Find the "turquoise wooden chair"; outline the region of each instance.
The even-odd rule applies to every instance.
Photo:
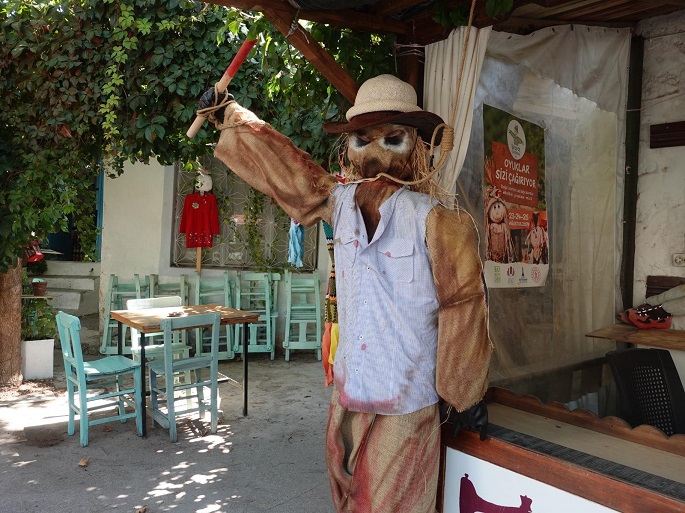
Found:
[[[306,277],[295,275],[286,269],[285,278],[286,312],[284,341],[283,345],[285,352],[285,360],[289,361],[290,351],[304,349],[315,350],[319,361],[321,360],[322,327],[322,308],[320,291],[322,282],[318,276]]]
[[[104,300],[104,323],[103,334],[100,349],[101,354],[118,354],[118,343],[115,332],[118,328],[118,322],[110,317],[111,310],[122,310],[126,308],[125,304],[128,299],[141,299],[149,296],[150,290],[150,277],[146,276],[141,280],[140,275],[134,274],[132,282],[122,282],[117,275],[111,274],[109,280],[107,289]],[[127,326],[122,326],[123,353],[128,354],[131,352],[130,341],[126,336]]]
[[[140,381],[140,364],[124,356],[107,356],[97,360],[84,362],[82,352],[80,337],[81,326],[78,317],[58,311],[56,318],[64,362],[68,396],[69,415],[68,424],[68,435],[75,434],[75,415],[79,415],[80,444],[87,447],[89,439],[88,432],[91,426],[118,420],[125,423],[128,418],[135,418],[139,437],[143,432],[142,387]],[[92,412],[117,405],[116,415],[91,417]],[[127,411],[126,406],[130,407],[133,411]],[[132,378],[133,386],[128,384]]]
[[[208,407],[211,415],[210,427],[211,433],[216,433],[218,422],[218,339],[220,324],[220,313],[210,313],[183,317],[163,319],[160,325],[164,335],[164,359],[149,362],[151,402],[150,412],[155,423],[168,429],[172,443],[177,441],[176,417],[197,411],[203,419]],[[173,330],[192,329],[209,326],[211,337],[211,351],[188,358],[174,359],[172,352]],[[204,387],[209,387],[210,394],[209,401],[204,397]],[[186,401],[185,408],[177,399],[177,392],[185,392],[178,398]],[[188,381],[181,379],[188,372],[192,374],[192,378]],[[188,399],[195,399],[196,401],[188,405]],[[208,375],[203,376],[204,370],[208,371]],[[184,393],[191,390],[191,394]]]
[[[155,298],[171,296],[180,296],[183,305],[189,305],[190,297],[190,283],[186,274],[181,274],[178,281],[160,282],[158,274],[151,274],[149,277],[150,298]]]
[[[278,283],[281,278],[280,274],[274,273],[239,272],[235,284],[236,308],[242,310],[260,314],[257,322],[249,324],[249,332],[248,351],[253,352],[268,352],[273,361],[275,354],[275,342],[276,322],[278,315],[277,307],[278,293]],[[242,324],[235,325],[234,349],[235,353],[242,353],[243,349]]]
[[[206,304],[218,304],[233,308],[234,306],[233,296],[234,292],[234,285],[229,275],[228,271],[224,271],[221,276],[214,278],[202,278],[196,272],[195,281],[195,304],[199,305]],[[219,360],[233,359],[235,356],[233,344],[233,326],[227,325],[219,334]],[[211,337],[206,330],[198,329],[196,332],[196,354],[200,355],[210,350]]]

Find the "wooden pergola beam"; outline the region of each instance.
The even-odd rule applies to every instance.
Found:
[[[400,35],[408,35],[412,33],[412,25],[403,21],[387,19],[377,14],[366,14],[358,11],[344,10],[313,11],[307,10],[296,11],[290,4],[281,0],[265,0],[258,2],[251,0],[203,0],[204,2],[242,10],[266,13],[266,11],[278,11],[298,13],[299,19],[320,23],[328,24],[335,27],[374,33],[390,33]]]
[[[313,64],[332,85],[353,105],[359,86],[356,82],[314,38],[297,22],[295,10],[287,11],[266,8],[262,11],[265,16],[309,62]]]

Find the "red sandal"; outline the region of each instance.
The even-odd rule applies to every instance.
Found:
[[[652,306],[648,304],[644,304],[626,311],[628,318],[631,323],[639,328],[646,329],[668,329],[671,327],[672,315],[664,310],[661,305]]]

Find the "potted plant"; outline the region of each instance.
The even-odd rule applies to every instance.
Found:
[[[39,259],[41,260],[26,263],[26,271],[28,275],[33,276],[33,278],[30,283],[32,290],[29,292],[36,296],[45,296],[47,288],[47,283],[44,279],[39,277],[47,272],[48,265],[46,258]]]
[[[51,379],[53,375],[54,343],[57,330],[54,310],[50,305],[47,298],[34,297],[22,298],[21,341],[22,363],[22,373],[25,380],[34,379]],[[30,294],[31,284],[28,277],[25,273],[23,279],[24,292]]]

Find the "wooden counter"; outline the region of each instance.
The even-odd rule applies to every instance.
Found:
[[[680,350],[685,351],[685,330],[659,329],[641,329],[636,327],[623,324],[617,324],[611,326],[605,327],[586,334],[587,337],[615,340],[616,342],[620,342],[672,350]]]
[[[651,426],[643,426],[633,429],[620,419],[612,417],[599,420],[587,411],[570,411],[561,404],[544,404],[529,396],[521,397],[502,389],[492,389],[488,392],[489,438],[482,442],[476,433],[462,430],[454,437],[448,423],[443,428],[443,458],[441,469],[440,512],[447,513],[506,511],[581,511],[587,513],[610,513],[615,510],[624,513],[681,513],[685,511],[685,435],[675,435],[670,438]]]

